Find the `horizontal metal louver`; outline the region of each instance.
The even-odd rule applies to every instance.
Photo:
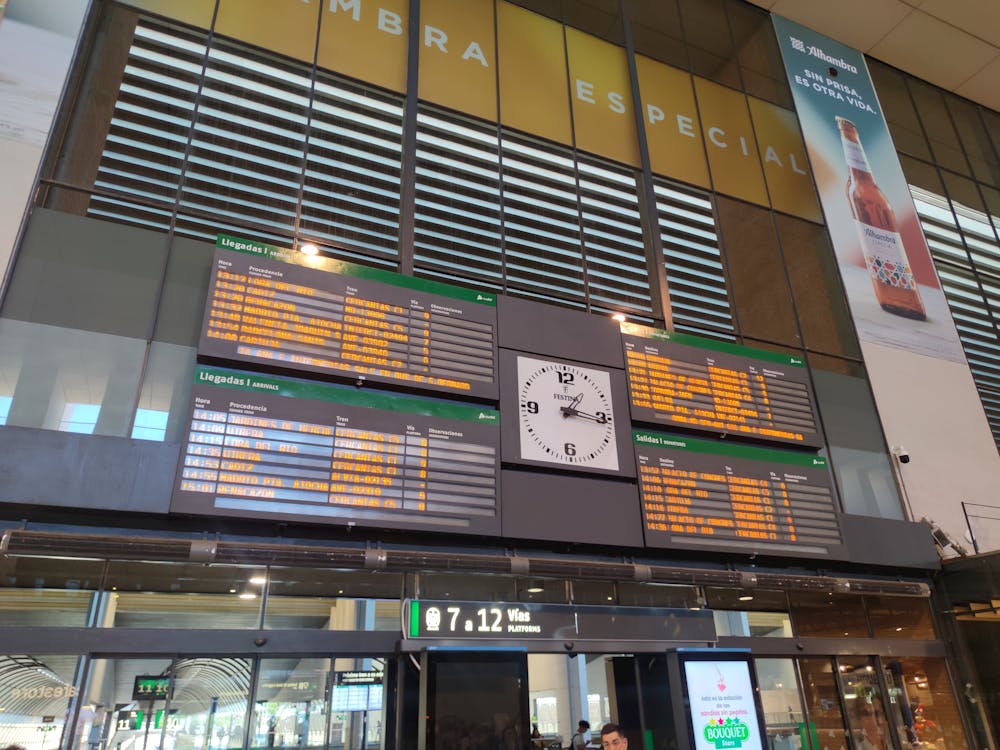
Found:
[[[735,340],[736,336],[719,245],[717,229],[710,199],[707,193],[656,177],[654,181],[659,232],[663,248],[665,269],[670,293],[671,310],[675,330],[725,340]]]
[[[253,227],[257,238],[279,240],[293,235],[303,165],[311,86],[309,67],[258,52],[252,55],[243,47],[216,37],[209,52],[204,79],[192,132],[190,150],[184,176],[177,221],[177,232],[201,239],[213,240],[219,231],[240,234]]]
[[[314,240],[335,256],[393,267],[398,264],[398,247],[402,146],[403,98],[338,79],[321,71],[317,76],[308,143],[300,232]]]
[[[925,236],[995,441],[1000,446],[1000,316],[1000,244],[987,214],[951,201],[944,197],[911,185],[910,188]]]
[[[95,188],[102,192],[91,197],[88,214],[106,220],[164,231],[168,228],[179,187],[190,128],[194,118],[195,103],[206,48],[203,34],[183,31],[145,19],[136,28],[95,180]]]
[[[503,259],[501,245],[501,214],[499,188],[499,141],[496,127],[422,108],[418,115],[416,165],[416,187],[414,265],[415,275],[454,283],[469,284],[499,292],[503,290]]]
[[[570,149],[550,144],[541,145],[523,136],[504,130],[501,138],[503,215],[506,291],[509,295],[542,300],[585,310],[587,305],[574,158]]]
[[[634,170],[580,156],[577,163],[587,280],[591,312],[622,312],[634,321],[648,323],[653,321],[649,276],[638,198],[638,187]]]

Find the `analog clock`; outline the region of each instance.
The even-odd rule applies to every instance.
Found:
[[[520,458],[527,460],[577,467],[617,471],[619,466],[610,374],[606,371],[567,363],[517,356],[517,402],[520,438]]]

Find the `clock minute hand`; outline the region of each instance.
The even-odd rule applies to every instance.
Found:
[[[603,417],[568,407],[563,407],[564,415],[569,416],[574,416],[578,417],[601,424],[605,424],[608,420],[607,417]]]
[[[578,413],[575,407],[579,404],[583,397],[583,393],[581,392],[575,397],[569,405],[560,407],[560,411],[562,412],[564,417],[572,416]]]

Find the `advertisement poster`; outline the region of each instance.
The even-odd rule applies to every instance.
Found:
[[[690,713],[696,750],[762,750],[761,733],[755,703],[755,695],[750,677],[748,661],[728,660],[711,661],[691,660],[684,662],[684,675],[689,699]]]
[[[963,352],[904,177],[862,53],[781,17],[772,17],[846,292],[860,340],[964,364]]]

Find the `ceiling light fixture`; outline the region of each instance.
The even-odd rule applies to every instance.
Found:
[[[299,251],[304,254],[314,256],[319,254],[319,248],[315,244],[311,243],[307,243],[299,246]]]

